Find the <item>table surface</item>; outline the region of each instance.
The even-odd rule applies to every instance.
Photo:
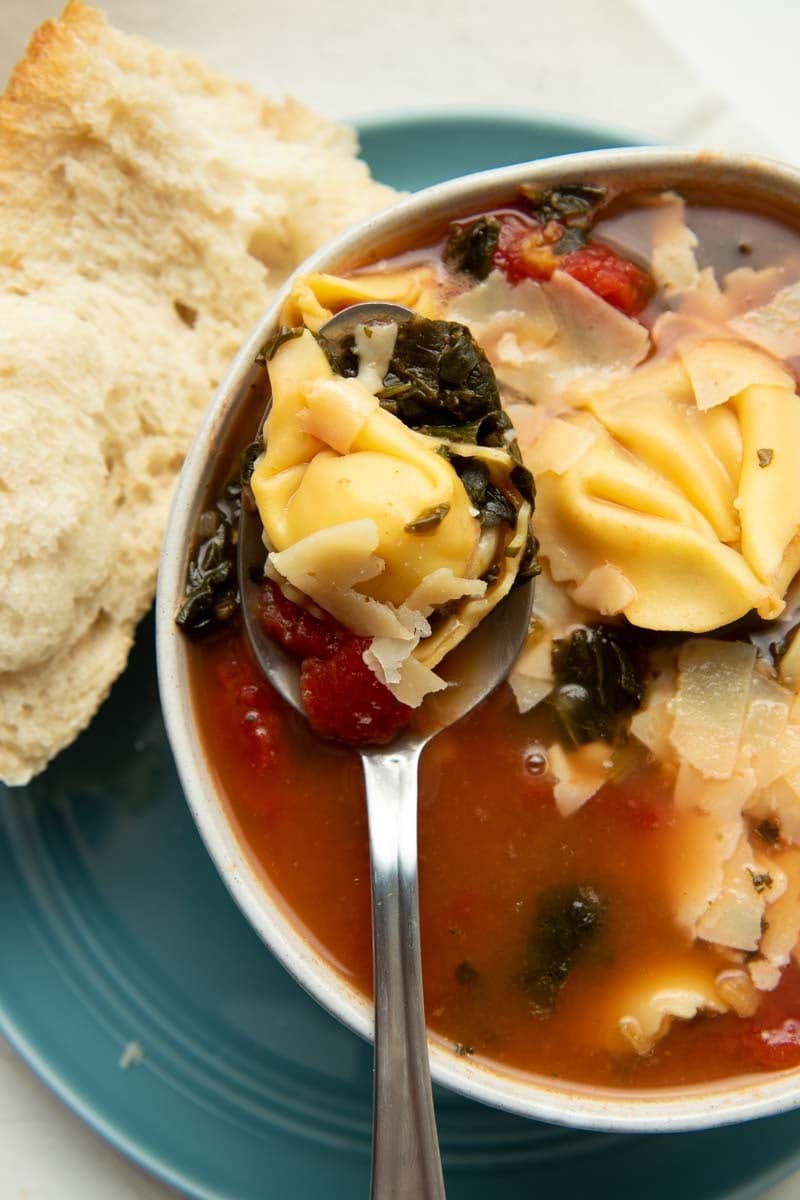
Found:
[[[800,164],[800,124],[796,119],[796,47],[800,41],[800,7],[795,0],[763,0],[758,9],[721,0],[609,0],[572,0],[568,7],[545,0],[507,0],[498,23],[496,6],[481,0],[460,0],[457,10],[425,0],[404,0],[403,5],[377,7],[372,0],[351,0],[347,6],[322,4],[322,0],[292,6],[255,0],[226,0],[225,5],[200,5],[191,0],[105,0],[110,19],[122,29],[203,55],[215,66],[274,95],[290,93],[331,116],[342,117],[413,107],[518,107],[556,113],[631,131],[644,139],[764,154]],[[7,1200],[163,1200],[177,1194],[116,1153],[55,1099],[0,1037],[0,1198]],[[0,75],[6,78],[36,24],[60,11],[57,0],[4,0],[0,6]],[[800,1200],[800,1172],[765,1195],[762,1200]],[[386,54],[387,45],[415,46],[413,55]],[[356,58],[359,71],[347,74],[340,65]]]

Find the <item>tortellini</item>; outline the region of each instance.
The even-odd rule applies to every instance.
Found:
[[[380,601],[401,605],[433,570],[447,568],[460,578],[480,575],[478,548],[480,530],[465,490],[451,466],[424,439],[381,408],[376,398],[355,380],[335,377],[324,353],[308,331],[284,346],[270,365],[272,404],[266,439],[266,450],[254,473],[251,483],[269,545],[279,552],[315,532],[367,517],[376,523],[378,540],[373,552],[386,564],[379,574],[363,583],[359,590]],[[447,509],[432,532],[420,535],[408,529],[427,514]]]
[[[358,376],[346,378],[335,374],[321,345],[306,327],[279,346],[269,364],[272,404],[265,427],[265,448],[252,473],[251,486],[262,523],[271,577],[331,614],[353,633],[373,639],[363,659],[401,702],[417,706],[425,694],[447,686],[432,670],[511,588],[529,546],[530,504],[511,481],[518,464],[507,449],[448,441],[414,430],[382,407],[371,389],[379,390],[392,354],[376,353],[376,345],[386,342],[386,326],[366,340],[361,329],[354,345],[361,365]],[[452,463],[455,458],[463,464],[478,458],[485,479],[508,500],[513,518],[486,522]]]
[[[653,361],[584,403],[584,409],[557,417],[558,433],[548,441],[559,449],[547,460],[548,426],[532,450],[538,495],[535,528],[555,580],[579,585],[593,572],[610,564],[629,584],[621,611],[635,625],[650,629],[701,632],[725,626],[754,608],[764,618],[774,618],[783,611],[785,591],[800,566],[800,403],[790,374],[771,357],[732,341],[716,341],[706,346],[705,371],[698,370],[704,345],[692,347],[692,376],[678,357]],[[696,401],[701,377],[707,391],[716,388],[712,406],[701,410]]]

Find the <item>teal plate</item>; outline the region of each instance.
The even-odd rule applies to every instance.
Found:
[[[130,664],[88,731],[35,782],[0,799],[0,1029],[53,1090],[114,1145],[191,1196],[229,1200],[351,1200],[368,1194],[371,1099],[371,1049],[317,1006],[269,954],[240,914],[211,865],[184,802],[163,727],[156,688],[152,618],[142,624]],[[437,1103],[449,1200],[507,1199],[540,1196],[701,1200],[739,1200],[756,1194],[800,1164],[800,1112],[718,1131],[658,1137],[586,1134],[528,1122],[439,1091]],[[632,139],[512,113],[401,116],[361,122],[363,151],[377,176],[404,188],[415,188],[449,176],[555,153],[620,145]],[[142,1065],[121,1071],[119,1055],[132,1039],[145,1050]]]

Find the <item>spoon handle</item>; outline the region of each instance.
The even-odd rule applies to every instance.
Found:
[[[420,950],[417,858],[417,772],[422,745],[413,744],[382,751],[369,751],[362,754],[367,800],[371,863],[375,1008],[375,1066],[373,1144],[371,1200],[444,1200],[445,1194],[432,1097],[423,997]]]

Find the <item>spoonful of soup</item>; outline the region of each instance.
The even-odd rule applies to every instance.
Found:
[[[436,734],[466,714],[506,677],[525,640],[530,623],[536,550],[530,531],[532,480],[520,460],[511,426],[500,405],[492,369],[464,325],[424,319],[397,304],[355,304],[333,317],[315,336],[307,328],[281,329],[265,351],[271,398],[243,497],[239,534],[239,579],[244,626],[259,665],[272,684],[321,734],[357,746],[363,764],[370,840],[374,959],[375,1065],[372,1197],[402,1200],[433,1200],[445,1196],[429,1074],[420,955],[417,859],[417,769],[422,750]]]

